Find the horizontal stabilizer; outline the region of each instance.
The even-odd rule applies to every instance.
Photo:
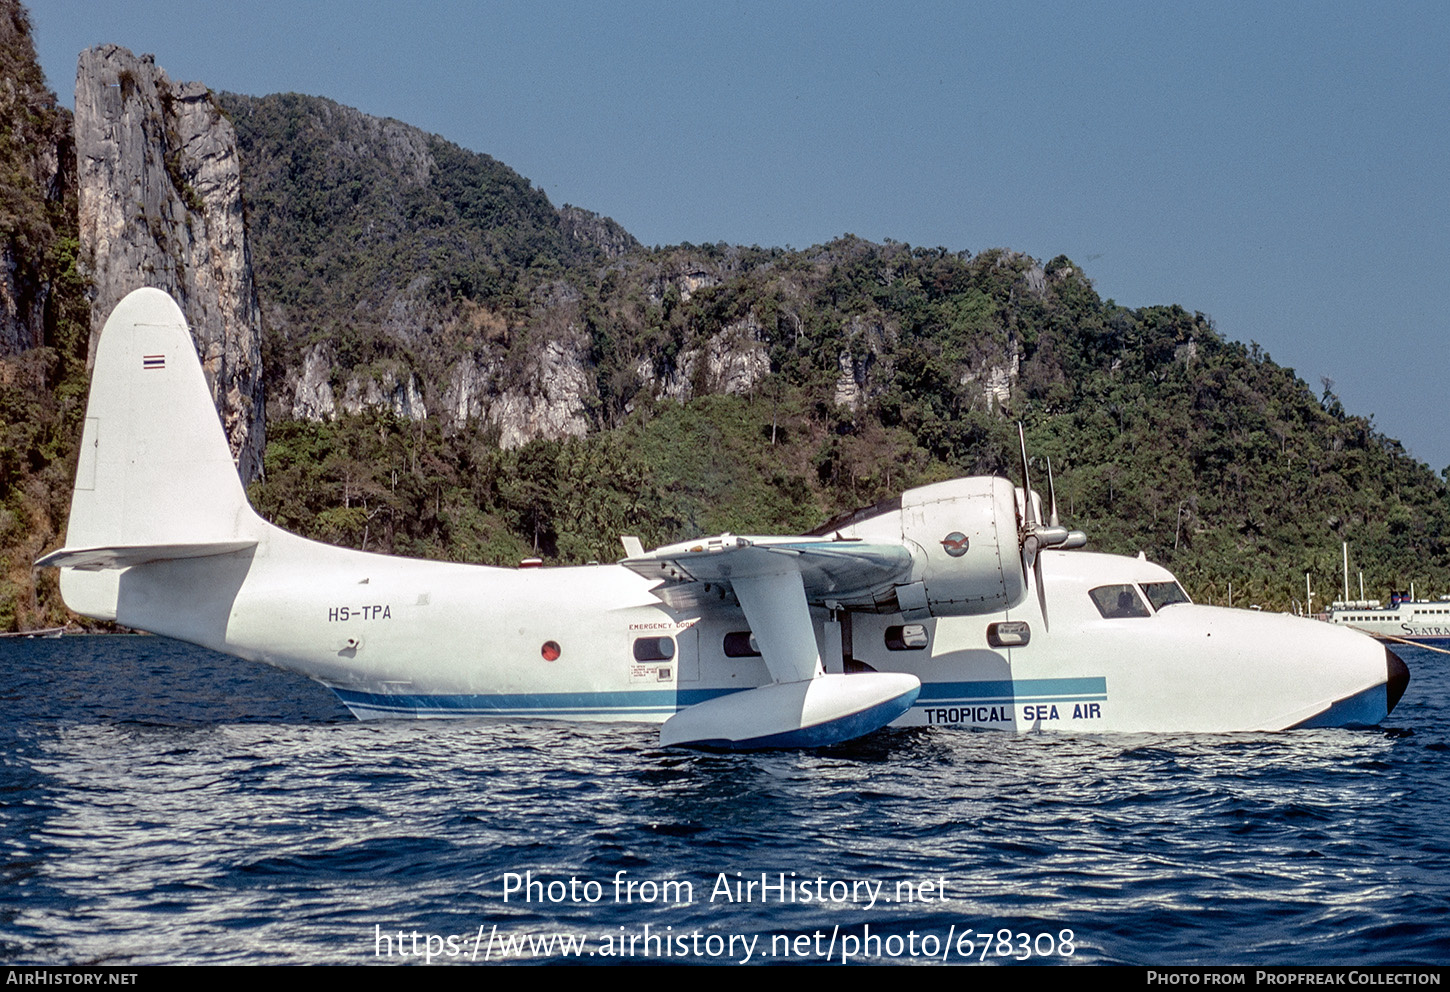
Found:
[[[58,567],[92,571],[119,569],[160,561],[208,557],[242,551],[256,546],[257,540],[234,540],[217,542],[77,548],[63,548],[43,557],[35,563],[35,567]]]

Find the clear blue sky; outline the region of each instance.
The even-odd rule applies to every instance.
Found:
[[[154,56],[173,78],[254,95],[291,91],[325,96],[375,115],[393,117],[504,161],[543,188],[556,204],[573,203],[610,215],[645,243],[717,242],[804,247],[845,233],[955,249],[1015,248],[1044,260],[1066,253],[1084,268],[1102,296],[1132,306],[1174,302],[1209,315],[1226,338],[1259,342],[1277,362],[1293,367],[1318,393],[1327,375],[1349,411],[1365,415],[1438,471],[1450,464],[1444,377],[1450,362],[1446,309],[1450,287],[1450,4],[1065,2],[1023,4],[746,2],[181,2],[177,0],[34,0],[29,4],[41,63],[62,101],[70,106],[79,50],[108,41]]]

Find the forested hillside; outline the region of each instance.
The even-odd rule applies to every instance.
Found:
[[[257,98],[225,93],[218,98],[238,130],[258,288],[268,323],[267,389],[278,418],[313,413],[318,389],[335,390],[343,408],[375,403],[380,395],[426,389],[429,408],[438,409],[445,378],[476,345],[487,345],[526,320],[541,290],[546,296],[567,270],[587,268],[640,246],[617,223],[575,207],[556,209],[542,192],[504,164],[393,120],[377,119],[321,98],[287,94]],[[309,355],[331,370],[325,382],[301,382]],[[352,403],[343,398],[347,382],[380,385]]]
[[[1129,310],[1101,298],[1087,275],[1063,256],[1046,263],[1003,248],[971,252],[844,238],[803,250],[718,245],[642,247],[615,222],[576,207],[558,207],[506,165],[395,121],[378,120],[317,97],[220,95],[217,100],[235,125],[263,331],[267,411],[265,476],[250,489],[258,509],[285,528],[368,550],[507,565],[534,554],[554,563],[617,559],[620,534],[638,534],[648,545],[716,531],[791,533],[913,486],[968,473],[1018,474],[1015,423],[1024,423],[1039,489],[1050,456],[1063,515],[1101,550],[1145,554],[1175,570],[1199,600],[1249,602],[1285,609],[1301,599],[1309,570],[1319,605],[1338,591],[1340,542],[1347,539],[1374,595],[1415,583],[1419,593],[1450,593],[1450,504],[1443,481],[1325,391],[1321,396],[1254,346],[1225,340],[1204,316],[1176,304]],[[0,358],[0,630],[62,621],[53,574],[32,583],[29,561],[60,543],[80,420],[88,310],[72,180],[36,181],[36,151],[44,135],[65,135],[66,117],[42,91],[22,11],[4,40],[4,71],[17,98],[0,109],[0,234],[32,284],[45,286],[41,339],[11,344]]]
[[[1321,397],[1255,347],[1222,340],[1204,317],[1173,306],[1128,310],[1102,300],[1072,263],[1060,257],[1042,268],[1025,256],[994,250],[977,256],[848,238],[803,252],[683,247],[636,254],[576,278],[598,359],[597,430],[588,436],[500,451],[484,434],[382,413],[274,428],[265,481],[253,493],[277,519],[326,539],[377,549],[506,563],[532,553],[564,562],[617,557],[620,532],[662,542],[704,532],[791,532],[911,486],[966,473],[1017,474],[1015,421],[1024,421],[1040,481],[1045,456],[1053,461],[1063,513],[1102,550],[1145,553],[1179,572],[1196,597],[1224,602],[1232,582],[1236,601],[1289,607],[1312,571],[1318,598],[1337,590],[1341,539],[1377,588],[1439,589],[1448,573],[1446,495],[1442,481],[1329,395]],[[656,395],[680,357],[746,317],[763,331],[771,370],[745,391],[704,393],[684,401]],[[664,272],[716,273],[714,285],[650,295]],[[1012,382],[1005,399],[991,389],[993,370]]]

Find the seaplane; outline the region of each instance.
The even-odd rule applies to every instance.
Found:
[[[966,478],[927,485],[799,536],[719,535],[646,550],[637,538],[622,536],[624,557],[614,564],[518,569],[406,559],[324,545],[287,532],[259,517],[246,497],[182,312],[165,292],[139,288],[115,306],[98,342],[65,546],[36,563],[60,568],[61,595],[75,612],[301,673],[328,686],[358,718],[494,718],[656,722],[664,746],[735,749],[815,747],[836,744],[891,726],[990,728],[1020,732],[1234,732],[1376,725],[1395,707],[1410,675],[1396,654],[1365,634],[1306,619],[1193,604],[1170,572],[1144,559],[1088,552],[1084,535],[1060,525],[1054,497],[1047,515],[1025,472],[1021,490],[1002,478]]]

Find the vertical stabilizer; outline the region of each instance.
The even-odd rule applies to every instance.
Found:
[[[126,296],[107,319],[98,343],[67,537],[68,547],[202,543],[250,536],[252,515],[181,310],[169,296],[156,289],[139,289]]]
[[[62,565],[62,592],[70,608],[94,616],[114,616],[116,578],[77,569],[120,568],[146,560],[218,554],[257,540],[264,526],[248,503],[182,311],[170,297],[157,289],[138,289],[122,299],[107,321],[98,341],[65,548],[40,563]]]

